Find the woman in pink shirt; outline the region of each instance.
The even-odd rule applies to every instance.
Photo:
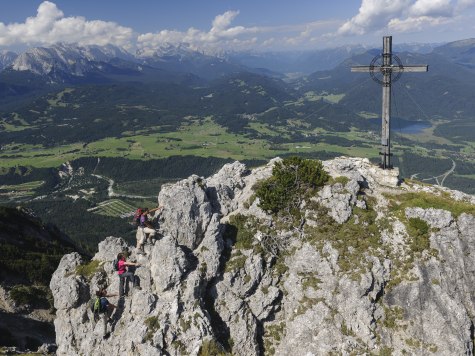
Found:
[[[119,253],[117,257],[118,263],[119,287],[119,297],[122,297],[124,294],[127,295],[129,287],[129,282],[132,281],[133,283],[133,287],[139,289],[137,277],[135,276],[133,272],[128,270],[128,266],[139,267],[141,264],[131,262],[127,262],[126,259],[125,254]]]

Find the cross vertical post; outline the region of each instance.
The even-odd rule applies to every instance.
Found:
[[[382,73],[383,77],[382,92],[382,124],[381,147],[381,166],[383,169],[392,168],[391,164],[390,139],[390,128],[391,106],[391,83],[392,71],[390,70],[392,63],[392,36],[387,36],[383,38],[383,60]]]
[[[391,162],[390,134],[391,116],[391,86],[393,82],[399,79],[403,72],[428,72],[428,65],[413,65],[403,66],[399,58],[392,54],[392,36],[383,36],[383,52],[380,56],[376,56],[372,61],[370,66],[351,66],[351,72],[369,72],[374,80],[378,83],[382,85],[382,107],[381,150],[380,155],[382,156],[380,166],[384,169],[389,169],[393,168]],[[379,65],[374,65],[380,58],[382,63]],[[393,59],[396,63],[396,65],[393,64]],[[393,78],[393,73],[396,76]]]

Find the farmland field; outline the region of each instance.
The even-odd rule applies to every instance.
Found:
[[[108,200],[100,203],[95,207],[87,209],[87,211],[96,213],[101,215],[113,217],[128,218],[134,215],[135,209],[137,208],[120,200],[113,199],[115,200]]]

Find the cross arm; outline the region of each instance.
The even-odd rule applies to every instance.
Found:
[[[388,66],[391,70],[393,72],[427,72],[429,66],[427,65],[411,65],[399,67],[400,66],[390,65],[392,66]],[[367,66],[352,66],[351,68],[351,72],[366,72],[366,73],[376,69],[378,70],[382,68],[384,68],[384,66],[373,66],[375,67]]]
[[[428,65],[412,65],[414,66],[409,65],[407,66],[403,66],[402,72],[428,72]],[[400,68],[396,67],[394,67],[398,69]]]
[[[351,68],[351,72],[368,72],[370,71],[370,67],[368,66],[352,66]]]

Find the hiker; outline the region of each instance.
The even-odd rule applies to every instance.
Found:
[[[131,267],[139,267],[140,265],[139,263],[127,262],[126,257],[124,253],[119,253],[117,257],[118,264],[119,286],[119,297],[122,297],[128,293],[129,287],[129,282],[132,281],[133,283],[133,288],[139,289],[137,277],[133,274],[135,273],[128,268]]]
[[[103,339],[107,339],[110,335],[110,332],[107,332],[107,322],[111,323],[113,321],[109,318],[116,307],[114,304],[110,303],[107,297],[114,297],[118,294],[108,294],[106,289],[102,288],[95,293],[97,298],[94,306],[94,310],[95,316],[101,313],[103,321]]]
[[[151,245],[156,234],[156,231],[152,224],[148,220],[148,214],[155,212],[155,211],[163,209],[163,205],[158,207],[150,210],[147,208],[142,209],[141,212],[139,223],[136,236],[137,238],[137,244],[136,248],[138,253],[143,253],[143,246],[148,239]]]

